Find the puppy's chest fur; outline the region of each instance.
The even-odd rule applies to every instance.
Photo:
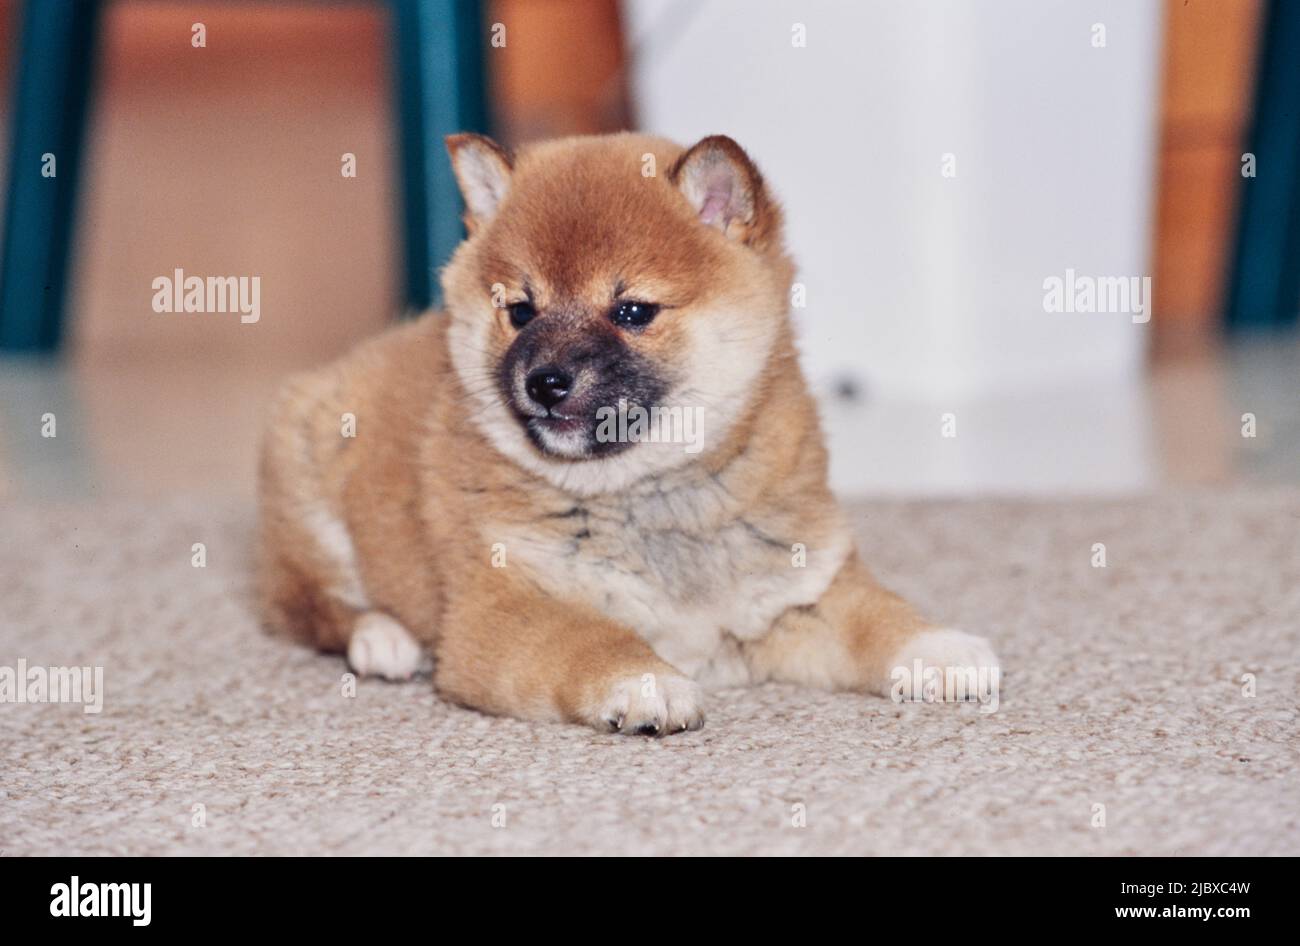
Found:
[[[745,642],[762,638],[785,609],[816,602],[828,586],[849,551],[849,538],[838,534],[795,535],[773,527],[761,510],[741,510],[720,480],[704,477],[684,483],[652,484],[626,494],[586,499],[541,513],[531,521],[514,523],[504,531],[509,565],[526,568],[531,578],[550,594],[565,600],[579,600],[636,631],[666,660],[707,685],[724,686],[751,682],[742,651]]]

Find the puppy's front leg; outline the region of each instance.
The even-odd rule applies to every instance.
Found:
[[[890,694],[895,669],[901,667],[912,673],[916,659],[921,661],[924,674],[937,667],[942,674],[950,668],[990,669],[998,665],[994,652],[985,639],[957,630],[935,627],[922,619],[906,601],[879,586],[854,553],[845,564],[821,599],[813,606],[791,609],[780,617],[767,637],[747,646],[746,652],[755,680],[779,680],[830,689],[860,690],[885,695]]]
[[[584,606],[551,598],[523,580],[497,570],[490,579],[471,581],[450,599],[437,648],[435,684],[442,694],[462,704],[488,712],[522,718],[583,723],[604,731],[636,735],[664,735],[701,728],[704,718],[698,685],[661,659],[635,632]]]

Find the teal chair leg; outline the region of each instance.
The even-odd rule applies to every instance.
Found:
[[[1228,301],[1227,324],[1230,329],[1278,328],[1295,325],[1300,306],[1300,4],[1290,0],[1273,0],[1266,12],[1266,28],[1262,34],[1261,67],[1258,74],[1254,123],[1248,145],[1256,159],[1256,177],[1242,179],[1236,250]]]
[[[22,9],[22,38],[16,74],[0,280],[0,351],[51,352],[59,346],[73,228],[78,173],[84,138],[101,4],[98,0],[27,0]]]
[[[401,217],[404,253],[402,296],[407,311],[420,311],[440,301],[436,270],[444,264],[464,235],[461,222],[462,204],[443,144],[443,136],[460,131],[487,132],[488,123],[484,53],[488,38],[480,0],[393,0],[394,56],[399,127],[401,172]]]

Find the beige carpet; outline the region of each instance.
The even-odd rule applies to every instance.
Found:
[[[0,704],[0,854],[359,854],[363,853],[846,854],[1282,854],[1300,850],[1300,669],[1300,493],[1201,494],[1125,502],[872,504],[859,510],[860,540],[880,575],[943,620],[991,635],[1006,666],[999,712],[983,716],[972,706],[896,705],[885,700],[772,687],[713,694],[705,730],[655,742],[489,718],[439,702],[425,680],[402,685],[363,681],[352,699],[341,696],[342,663],[260,635],[248,606],[250,509],[200,505],[0,508],[0,666],[102,664],[106,694],[102,714],[89,716],[73,705]],[[1094,542],[1107,544],[1108,568],[1090,567]],[[207,568],[190,565],[194,542],[207,544]],[[1241,677],[1254,674],[1257,696],[1242,696]],[[1093,827],[1095,805],[1105,805],[1105,827]],[[801,804],[807,826],[792,825]]]

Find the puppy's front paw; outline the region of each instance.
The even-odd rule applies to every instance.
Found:
[[[419,644],[403,625],[387,615],[377,612],[369,612],[360,616],[354,625],[347,652],[348,664],[360,675],[376,675],[391,680],[409,679],[419,668],[422,658],[422,651]]]
[[[882,685],[882,691],[888,694],[903,679],[910,681],[917,673],[919,664],[922,684],[934,687],[934,695],[937,700],[968,699],[976,698],[978,691],[972,692],[971,685],[982,686],[995,674],[1000,679],[999,661],[990,644],[983,638],[955,629],[938,628],[920,632],[907,641],[888,663],[886,670],[888,678]]]
[[[702,728],[704,721],[700,688],[694,681],[676,674],[646,673],[618,678],[609,688],[605,697],[592,715],[591,723],[599,729],[630,735],[660,736]]]

